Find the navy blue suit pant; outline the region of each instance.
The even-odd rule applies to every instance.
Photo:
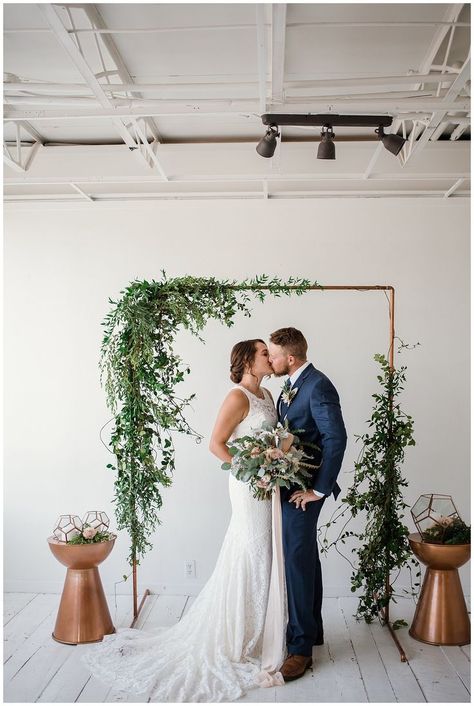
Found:
[[[286,490],[282,495],[282,523],[288,605],[290,618],[288,623],[286,640],[289,654],[312,656],[312,646],[323,637],[323,627],[321,614],[323,591],[321,566],[317,540],[317,523],[325,498],[307,503],[304,511],[288,501],[293,491]]]

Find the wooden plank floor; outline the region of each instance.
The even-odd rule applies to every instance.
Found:
[[[370,625],[354,620],[357,598],[325,598],[323,608],[326,644],[314,648],[313,668],[302,678],[283,687],[253,690],[239,700],[243,703],[303,703],[422,702],[459,703],[470,702],[470,647],[436,647],[412,640],[406,628],[397,631],[409,661],[403,664],[389,633],[376,622]],[[92,677],[78,658],[90,645],[69,646],[58,643],[51,638],[60,598],[54,594],[8,593],[4,596],[4,702],[90,703],[147,702],[147,697],[127,696],[108,687]],[[183,596],[152,595],[146,601],[137,626],[146,630],[174,624],[191,608],[194,598]],[[115,604],[113,596],[108,598],[114,625],[125,627],[131,623],[131,598],[119,595]],[[392,620],[403,616],[410,624],[414,611],[414,603],[408,599],[400,599],[392,609]]]

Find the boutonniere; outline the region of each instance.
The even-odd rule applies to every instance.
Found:
[[[288,379],[284,385],[282,391],[282,398],[287,405],[289,406],[296,395],[298,391],[298,388],[292,388]]]

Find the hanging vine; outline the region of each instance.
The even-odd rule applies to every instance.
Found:
[[[381,389],[372,396],[375,401],[369,424],[370,432],[356,437],[363,445],[355,465],[353,483],[339,507],[334,512],[329,522],[320,528],[321,549],[324,554],[333,546],[347,559],[338,547],[351,537],[359,540],[360,544],[351,550],[357,554],[357,564],[349,562],[353,569],[351,577],[351,592],[361,589],[356,617],[369,623],[382,612],[395,595],[393,586],[403,566],[409,569],[411,584],[411,595],[416,595],[419,580],[412,581],[412,563],[417,568],[416,579],[421,575],[419,562],[414,558],[408,540],[409,531],[403,521],[404,509],[409,507],[403,500],[402,488],[409,486],[401,472],[406,447],[415,445],[412,417],[402,411],[397,399],[404,388],[406,366],[392,370],[385,356],[378,354],[374,356],[382,371],[377,377]],[[347,513],[350,514],[335,540],[328,542],[328,528]],[[351,520],[361,514],[365,520],[364,531],[356,532],[345,529]],[[399,619],[391,625],[395,629],[407,623]]]
[[[191,370],[173,350],[176,333],[181,326],[203,341],[199,334],[209,319],[215,319],[230,327],[237,313],[251,316],[250,303],[252,299],[263,301],[268,293],[274,296],[301,294],[319,284],[290,277],[286,282],[263,275],[240,282],[188,276],[168,279],[163,270],[161,281],[134,281],[123,291],[120,301],[109,300],[113,308],[102,323],[105,328],[101,351],[101,381],[105,387],[108,405],[114,415],[114,424],[110,444],[117,461],[106,466],[116,472],[114,503],[118,529],[127,529],[131,539],[129,564],[137,563],[152,546],[149,538],[160,523],[158,512],[162,506],[161,488],[171,486],[175,464],[174,432],[190,435],[200,442],[201,435],[190,426],[185,417],[185,411],[195,395],[182,399],[176,393],[175,388]]]

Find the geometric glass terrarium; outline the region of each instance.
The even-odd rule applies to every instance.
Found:
[[[90,511],[86,513],[83,519],[83,524],[86,525],[86,524],[95,529],[99,532],[104,532],[109,528],[110,521],[107,515],[104,511]]]
[[[70,541],[73,537],[78,536],[81,532],[83,527],[81,519],[76,515],[60,515],[53,530],[54,537],[60,541],[65,542]]]
[[[422,539],[427,531],[431,542],[436,536],[436,540],[442,543],[446,530],[454,521],[461,519],[458,513],[451,496],[442,494],[422,494],[411,509],[411,514]]]

